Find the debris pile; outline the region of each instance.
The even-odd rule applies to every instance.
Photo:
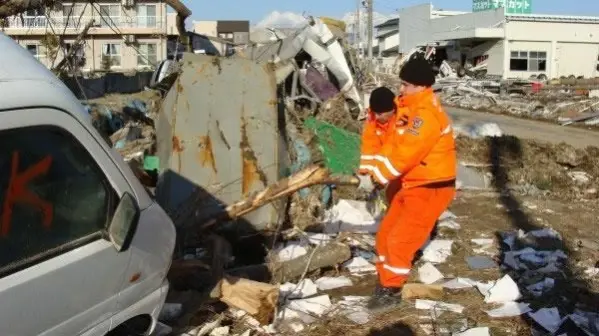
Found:
[[[547,85],[540,88],[543,84],[531,81],[506,81],[471,79],[442,78],[438,80],[437,86],[440,91],[439,96],[443,103],[449,106],[496,113],[513,115],[519,117],[554,121],[564,125],[580,123],[589,126],[599,124],[599,114],[596,108],[599,102],[594,91],[582,91],[557,86]]]
[[[365,306],[375,281],[375,235],[386,205],[381,196],[373,200],[357,193],[355,188],[332,184],[300,188],[288,200],[272,206],[279,216],[272,225],[258,230],[241,216],[212,218],[208,226],[201,216],[207,203],[228,216],[232,201],[214,194],[234,183],[235,187],[222,197],[244,197],[256,201],[258,188],[282,176],[288,177],[317,161],[327,161],[323,146],[308,123],[309,119],[324,122],[348,132],[337,136],[354,141],[362,126],[355,109],[364,112],[362,103],[371,89],[383,83],[396,90],[399,83],[393,76],[366,75],[354,80],[352,62],[347,62],[339,43],[328,43],[332,33],[322,21],[314,20],[296,34],[268,43],[254,45],[233,58],[211,59],[196,54],[181,66],[181,73],[162,102],[163,109],[158,117],[158,96],[124,100],[113,106],[102,100],[86,106],[97,128],[111,141],[111,145],[138,168],[138,175],[158,170],[156,136],[161,136],[169,162],[162,165],[175,171],[175,177],[195,186],[173,187],[170,196],[179,199],[174,209],[166,209],[177,226],[179,240],[168,276],[172,289],[161,315],[156,335],[259,335],[296,333],[322,335],[324,330],[337,334],[405,320],[428,335],[489,335],[494,321],[504,318],[525,316],[533,321],[540,332],[556,333],[572,324],[584,332],[594,332],[596,315],[546,299],[561,282],[568,281],[570,274],[561,274],[568,256],[566,247],[548,248],[546,238],[558,245],[562,238],[552,230],[506,233],[500,243],[488,235],[462,240],[460,218],[447,210],[438,220],[439,235],[433,234],[421,251],[410,280],[401,293],[404,301],[397,314],[386,318],[370,313]],[[568,145],[554,146],[505,136],[496,124],[455,127],[459,154],[458,189],[515,190],[523,194],[538,196],[551,194],[561,198],[598,198],[599,149],[576,150]],[[457,78],[447,66],[442,67],[444,101],[487,110],[496,107],[523,114],[533,109],[525,98],[520,108],[504,99],[497,81]],[[226,102],[217,93],[230,86],[230,92],[244,92],[243,100],[231,93]],[[251,81],[238,80],[242,70]],[[170,120],[158,130],[159,119]],[[213,115],[225,109],[227,118]],[[215,100],[203,107],[205,97]],[[466,251],[467,255],[458,259],[455,254]],[[366,96],[360,97],[358,86]]]
[[[570,199],[592,199],[597,197],[597,191],[595,187],[599,177],[599,162],[597,158],[599,153],[599,147],[589,147],[585,149],[577,149],[564,143],[556,145],[529,140],[525,140],[510,136],[488,137],[478,139],[460,136],[456,140],[458,155],[463,165],[482,171],[489,177],[493,186],[497,189],[510,189],[524,194],[539,195],[550,193],[555,197]]]
[[[139,94],[129,95],[109,95],[105,97],[92,100],[83,104],[85,109],[90,115],[93,125],[105,138],[111,147],[115,148],[128,162],[134,159],[141,159],[152,151],[155,141],[154,120],[157,116],[161,97],[156,91],[150,90]]]

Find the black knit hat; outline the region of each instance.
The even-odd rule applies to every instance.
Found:
[[[400,71],[399,75],[400,79],[408,83],[418,86],[432,86],[435,82],[435,76],[433,72],[432,68],[430,64],[425,58],[421,57],[414,57],[407,61],[403,66]]]
[[[371,93],[369,101],[369,106],[372,112],[377,113],[382,113],[394,110],[395,108],[395,104],[394,100],[396,95],[388,88],[383,86],[384,87],[379,87],[373,90]]]

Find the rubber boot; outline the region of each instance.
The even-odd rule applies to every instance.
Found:
[[[384,287],[378,283],[375,288],[374,292],[372,296],[369,300],[367,306],[368,309],[373,312],[382,312],[393,309],[398,306],[401,302],[401,288]]]

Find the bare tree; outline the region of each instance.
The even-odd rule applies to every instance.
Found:
[[[52,6],[56,3],[62,1],[52,0],[0,0],[0,18],[4,18],[15,15],[19,14],[28,10],[33,9],[44,7]]]

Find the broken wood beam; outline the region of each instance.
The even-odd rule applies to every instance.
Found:
[[[332,242],[328,244],[315,247],[316,251],[310,251],[306,254],[302,256],[285,262],[275,263],[271,268],[272,278],[281,283],[283,283],[298,278],[305,272],[311,272],[323,268],[335,266],[344,262],[351,258],[351,251],[348,245],[337,242]]]
[[[340,176],[332,176],[330,170],[325,167],[317,165],[311,165],[281,180],[259,192],[254,193],[247,198],[239,201],[226,207],[225,211],[219,214],[215,217],[199,225],[200,230],[208,228],[221,221],[225,221],[241,217],[269,203],[278,199],[292,194],[302,189],[312,186],[322,184],[353,185],[358,186],[359,180],[357,177],[348,175]]]
[[[268,264],[259,264],[246,266],[225,270],[225,274],[230,276],[248,279],[261,282],[284,282],[296,279],[303,275],[304,271],[309,272],[328,267],[333,267],[346,261],[351,258],[351,252],[348,245],[337,242],[332,242],[325,245],[314,247],[317,249],[312,257],[312,251],[309,251],[306,255],[287,261]],[[173,288],[188,289],[196,289],[200,290],[212,287],[216,284],[212,276],[212,271],[207,271],[198,267],[184,267],[186,263],[197,263],[193,260],[183,260],[172,262],[177,265],[176,270],[171,269],[169,272],[169,280],[172,284]]]
[[[165,3],[175,10],[177,13],[176,22],[176,26],[181,40],[185,46],[187,52],[191,52],[191,44],[189,36],[187,34],[185,27],[185,19],[193,14],[181,1],[177,0],[165,0]]]

